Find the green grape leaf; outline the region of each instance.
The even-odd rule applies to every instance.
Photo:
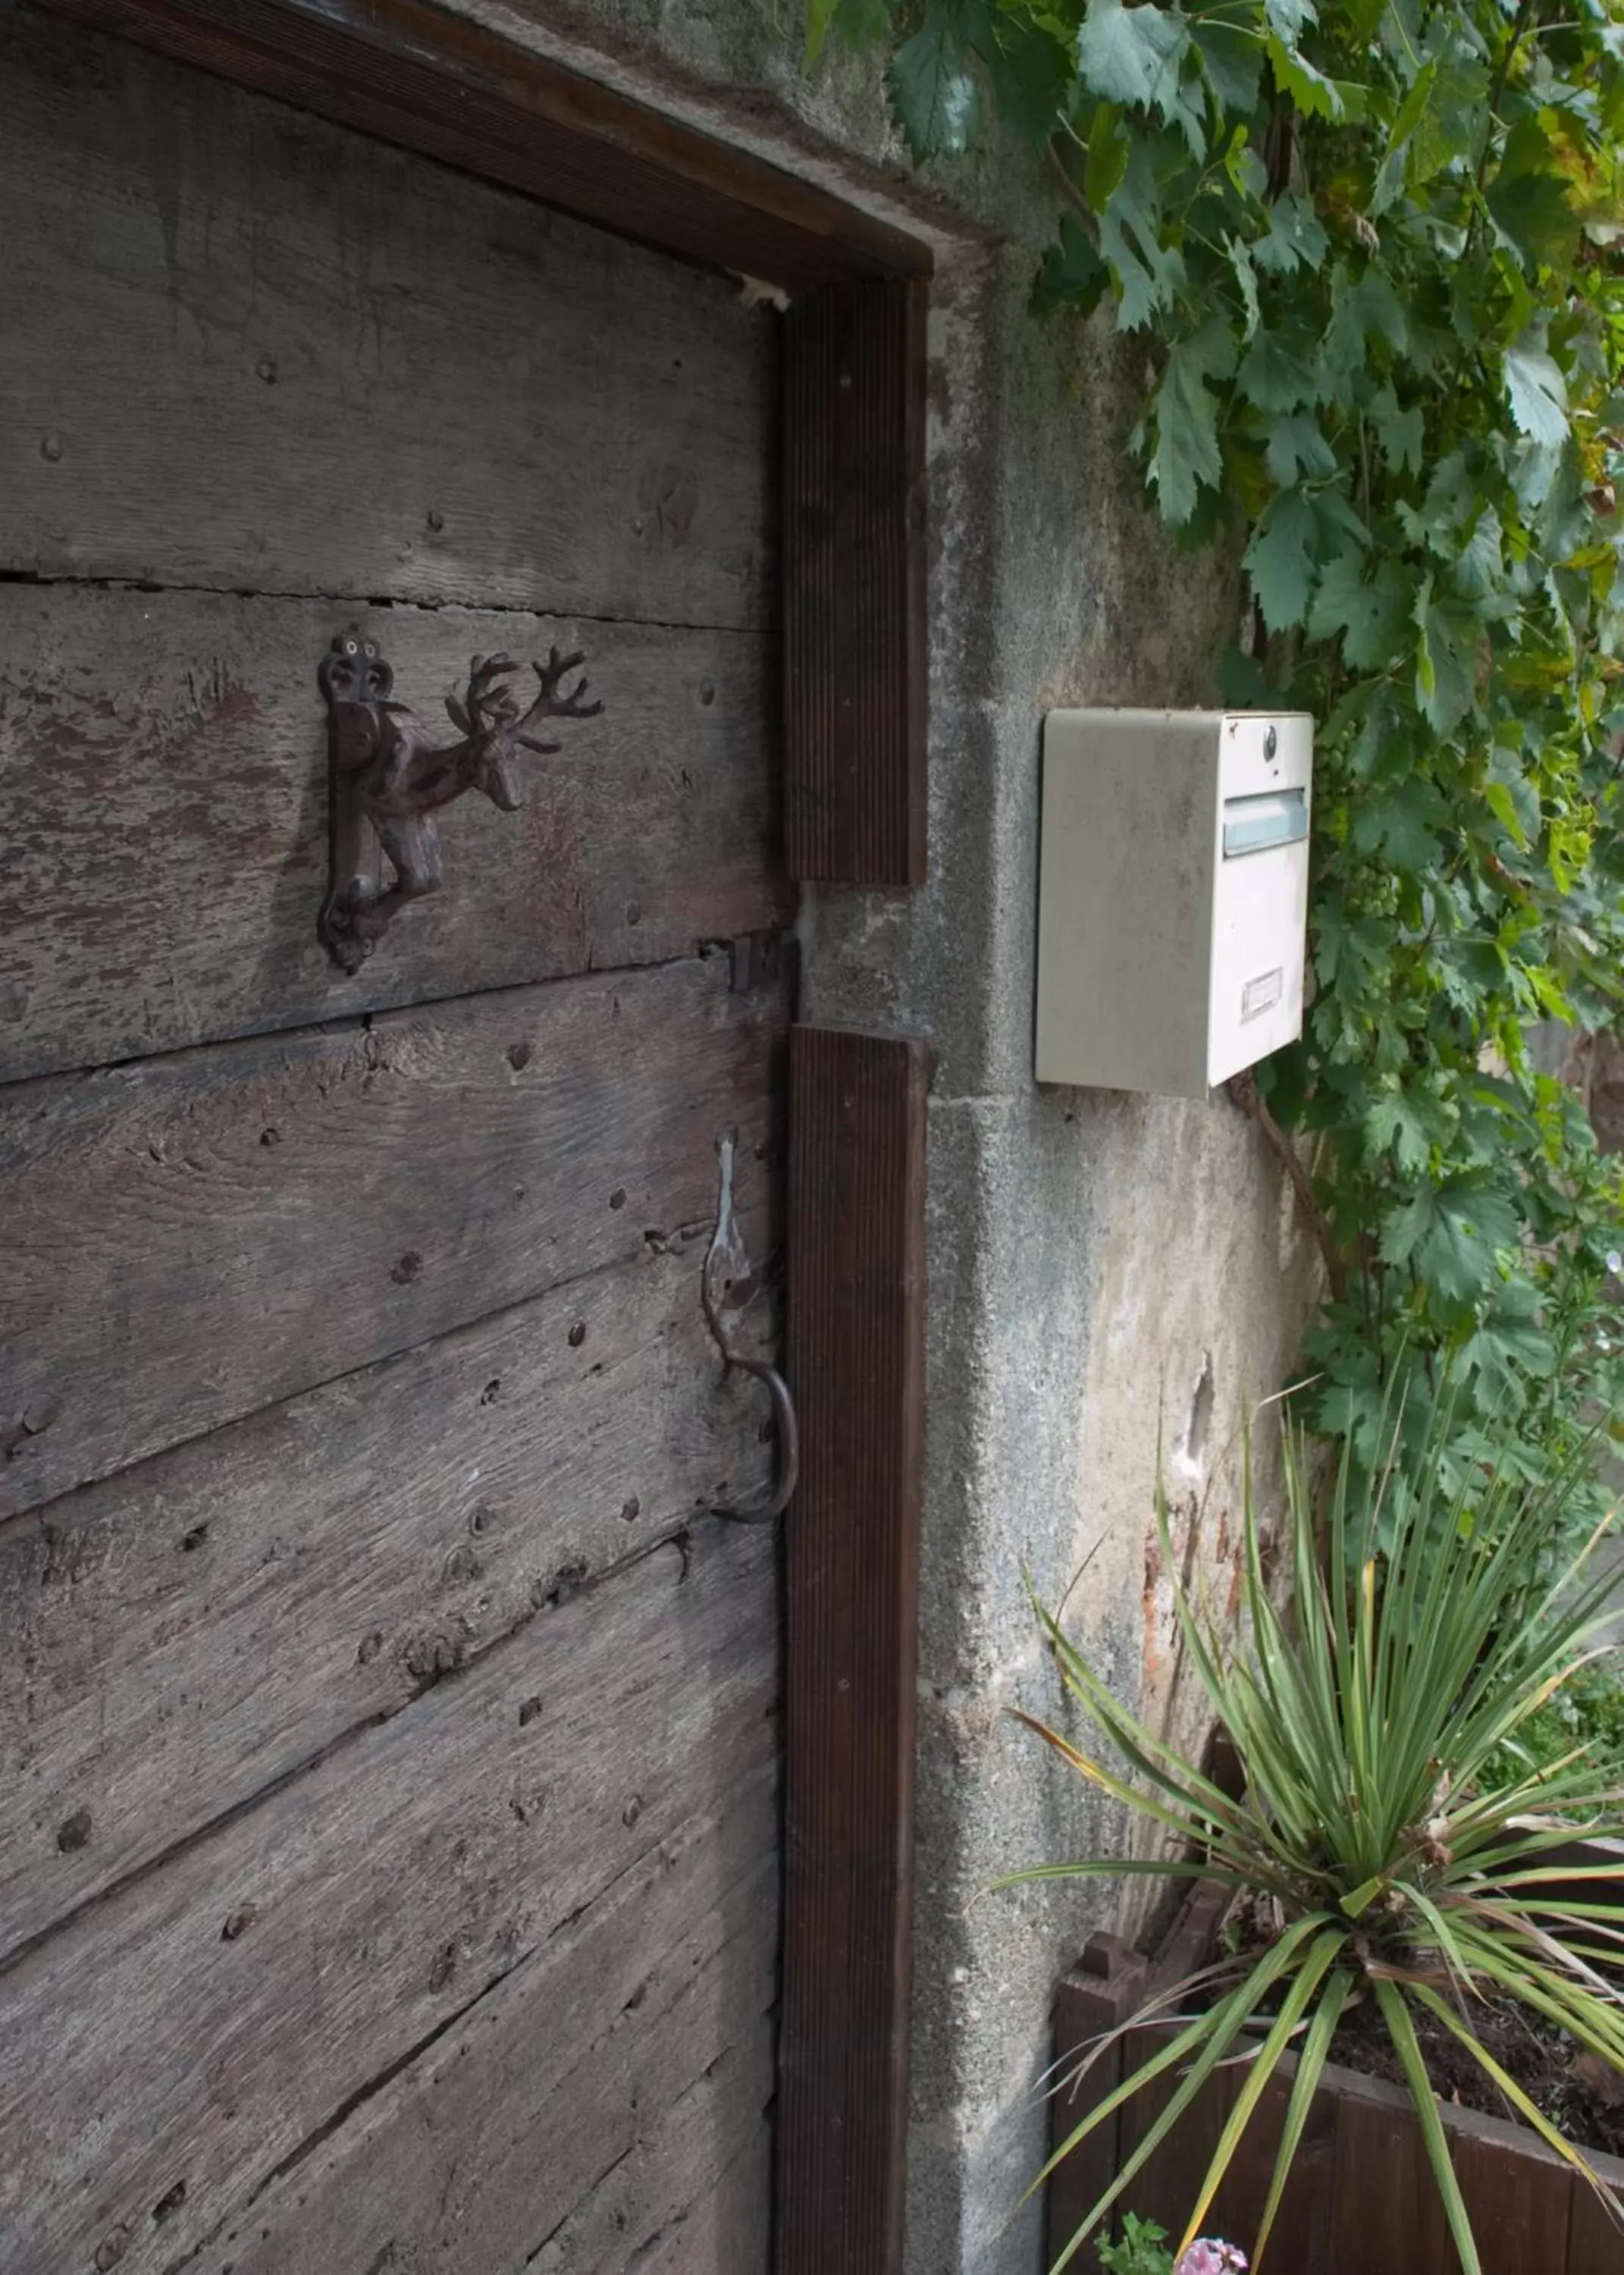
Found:
[[[1266,51],[1277,87],[1305,117],[1318,117],[1334,125],[1363,117],[1368,93],[1363,87],[1334,80],[1273,34],[1266,41]]]
[[[975,43],[986,67],[1001,117],[1022,140],[1039,147],[1047,143],[1065,107],[1075,79],[1075,64],[1069,43],[1053,33],[1030,13],[1001,7],[991,11],[987,30]]]
[[[1275,329],[1260,329],[1250,342],[1236,374],[1237,391],[1265,412],[1288,412],[1312,400],[1316,391],[1316,375],[1306,354],[1297,343]]]
[[[1258,331],[1261,320],[1261,309],[1257,276],[1247,247],[1240,239],[1232,236],[1226,240],[1227,254],[1241,294],[1243,314],[1243,339],[1249,343]]]
[[[816,62],[832,28],[842,41],[858,53],[868,53],[885,35],[890,27],[891,13],[888,0],[808,0],[807,54],[809,62]]]
[[[1542,1382],[1549,1379],[1555,1361],[1555,1345],[1534,1319],[1507,1305],[1494,1308],[1462,1348],[1457,1364],[1467,1377],[1477,1376],[1478,1397],[1488,1410],[1514,1410],[1527,1400],[1526,1375]]]
[[[1513,418],[1519,431],[1544,448],[1554,448],[1566,441],[1569,429],[1567,388],[1561,368],[1544,348],[1529,342],[1507,350],[1504,359],[1505,382]]]
[[[1487,187],[1484,202],[1499,230],[1531,267],[1546,266],[1566,270],[1578,249],[1581,225],[1566,178],[1557,170],[1558,154],[1537,116],[1529,114],[1519,120],[1507,138],[1499,165]]]
[[[979,98],[976,79],[969,66],[969,51],[982,19],[977,0],[926,0],[925,15],[918,29],[895,51],[887,80],[894,110],[910,151],[917,161],[961,155],[970,147],[978,123]]]
[[[1352,406],[1358,395],[1358,382],[1367,366],[1369,347],[1374,343],[1386,356],[1408,352],[1409,329],[1404,308],[1388,276],[1372,262],[1356,281],[1345,264],[1338,264],[1333,276],[1331,315],[1318,349],[1318,401]]]
[[[1293,193],[1276,200],[1269,208],[1269,230],[1251,248],[1257,268],[1271,274],[1286,276],[1299,268],[1316,269],[1323,262],[1330,241],[1310,200]]]
[[[1378,390],[1370,402],[1369,417],[1385,460],[1396,472],[1407,470],[1419,474],[1424,465],[1424,419],[1421,405],[1413,402],[1401,408],[1394,387],[1389,383]]]
[[[1310,601],[1319,525],[1312,501],[1300,488],[1279,493],[1271,502],[1254,533],[1244,556],[1244,564],[1266,624],[1273,632],[1303,624]]]
[[[1263,56],[1258,42],[1243,28],[1217,17],[1197,17],[1190,22],[1191,42],[1209,86],[1221,110],[1242,117],[1250,113],[1257,106],[1262,75]]]
[[[1079,215],[1068,212],[1061,215],[1058,241],[1046,251],[1034,284],[1031,304],[1034,315],[1046,318],[1066,307],[1087,317],[1098,307],[1109,283],[1110,272]]]
[[[1301,476],[1321,480],[1336,473],[1338,459],[1312,411],[1303,411],[1279,419],[1272,428],[1265,451],[1265,464],[1272,480],[1280,488],[1288,488]]]
[[[1367,1154],[1375,1155],[1392,1151],[1401,1174],[1416,1175],[1425,1170],[1431,1161],[1432,1145],[1446,1134],[1446,1126],[1434,1101],[1414,1099],[1401,1089],[1380,1094],[1363,1115],[1363,1136]]]
[[[1129,126],[1115,106],[1102,102],[1096,110],[1089,128],[1087,156],[1083,184],[1089,205],[1096,214],[1102,212],[1125,176],[1133,139]]]
[[[1448,737],[1475,707],[1476,624],[1456,606],[1435,600],[1432,574],[1427,573],[1417,591],[1412,617],[1419,636],[1416,654],[1416,692],[1417,705],[1438,737]]]
[[[1158,312],[1173,305],[1185,281],[1185,265],[1178,246],[1164,246],[1159,240],[1162,220],[1160,193],[1149,146],[1143,136],[1132,139],[1127,167],[1100,219],[1100,247],[1118,280],[1118,329],[1131,331],[1144,328]]]
[[[1235,343],[1227,321],[1217,314],[1174,347],[1152,404],[1157,441],[1149,465],[1149,478],[1157,488],[1164,518],[1175,528],[1189,521],[1196,508],[1199,486],[1220,487],[1223,465],[1217,435],[1218,401],[1205,383],[1206,377],[1227,378],[1235,367]]]
[[[1341,636],[1344,658],[1353,670],[1384,669],[1407,643],[1416,597],[1413,580],[1401,564],[1390,559],[1379,563],[1373,577],[1367,578],[1363,556],[1357,548],[1350,546],[1333,556],[1322,571],[1307,624],[1311,638],[1322,640]]]
[[[1504,582],[1503,528],[1493,505],[1484,505],[1454,565],[1454,580],[1461,592],[1477,598],[1497,591]]]
[[[1519,1248],[1521,1233],[1520,1218],[1508,1198],[1484,1178],[1462,1175],[1417,1190],[1384,1219],[1380,1235],[1380,1252],[1386,1262],[1401,1265],[1413,1259],[1419,1275],[1449,1302],[1463,1304],[1499,1282],[1499,1257]]]
[[[1313,0],[1265,0],[1265,16],[1269,30],[1276,38],[1288,46],[1295,46],[1305,31],[1318,21],[1318,12]]]
[[[1090,0],[1078,40],[1077,59],[1080,76],[1097,94],[1122,105],[1156,110],[1167,119],[1177,106],[1182,62],[1190,44],[1190,29],[1182,17],[1148,0],[1130,8],[1120,0]]]
[[[1379,855],[1389,870],[1421,878],[1429,875],[1438,865],[1439,837],[1450,828],[1450,811],[1435,785],[1424,775],[1413,775],[1396,782],[1384,793],[1361,798],[1353,813],[1348,841],[1360,853]]]
[[[1578,246],[1581,221],[1571,203],[1567,183],[1554,173],[1500,174],[1489,186],[1484,199],[1497,225],[1531,265],[1566,268]]]

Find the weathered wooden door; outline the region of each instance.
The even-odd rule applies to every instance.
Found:
[[[759,1265],[778,1240],[784,1001],[726,943],[780,925],[774,477],[777,318],[736,287],[357,134],[0,0],[0,2233],[4,2275],[171,2270],[280,2275],[763,2275],[777,1939],[778,1628],[774,1534],[706,1514],[761,1489],[774,1460],[760,1390],[723,1372],[699,1307],[723,1129],[738,1129],[743,1232]],[[321,655],[351,621],[381,644],[402,700],[434,718],[477,653],[582,647],[601,712],[528,765],[520,812],[467,797],[444,815],[445,889],[404,911],[353,979],[317,942],[328,849]]]

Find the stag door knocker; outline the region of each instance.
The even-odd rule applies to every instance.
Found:
[[[354,627],[334,639],[317,675],[329,719],[329,884],[317,927],[334,962],[347,973],[356,972],[401,908],[441,888],[443,873],[436,813],[470,789],[480,790],[502,812],[514,812],[522,802],[515,768],[518,750],[555,754],[563,744],[538,739],[533,731],[546,718],[593,718],[602,711],[601,701],[588,702],[585,677],[566,692],[562,683],[585,661],[580,652],[533,664],[540,692],[522,714],[510,681],[522,668],[505,654],[472,657],[465,698],[447,697],[445,708],[463,739],[438,748],[413,711],[390,700],[394,674],[374,642]],[[382,860],[386,854],[395,872],[393,883],[383,885]]]

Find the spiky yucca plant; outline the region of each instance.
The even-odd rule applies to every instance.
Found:
[[[1492,1773],[1492,1757],[1515,1762],[1517,1730],[1582,1664],[1598,1655],[1608,1583],[1584,1550],[1552,1558],[1563,1536],[1562,1495],[1495,1485],[1469,1508],[1420,1496],[1384,1518],[1379,1493],[1357,1508],[1346,1469],[1333,1486],[1323,1536],[1317,1525],[1302,1443],[1288,1436],[1285,1465],[1295,1600],[1282,1612],[1265,1583],[1250,1446],[1244,1460],[1244,1649],[1231,1643],[1175,1580],[1177,1616],[1190,1659],[1245,1770],[1245,1798],[1235,1802],[1126,1711],[1067,1637],[1057,1614],[1038,1608],[1065,1685],[1107,1743],[1091,1754],[1034,1718],[1024,1718],[1079,1774],[1171,1835],[1183,1852],[1173,1863],[1109,1856],[1034,1867],[1001,1885],[1077,1875],[1146,1873],[1211,1878],[1265,1900],[1277,1931],[1181,1988],[1210,2001],[1195,2020],[1157,2012],[1167,2042],[1076,2126],[1041,2178],[1129,2097],[1168,2071],[1177,2081],[1166,2108],[1054,2264],[1060,2275],[1223,2061],[1243,2060],[1245,2074],[1178,2249],[1196,2239],[1243,2135],[1288,2051],[1298,2058],[1253,2262],[1260,2263],[1339,2022],[1356,1998],[1374,1999],[1411,2094],[1464,2275],[1482,2270],[1416,2031],[1416,2014],[1428,2014],[1463,2044],[1521,2118],[1601,2190],[1587,2161],[1508,2075],[1472,2027],[1481,2001],[1514,2001],[1624,2069],[1624,1992],[1605,1969],[1624,1964],[1624,1910],[1616,1901],[1572,1901],[1572,1884],[1617,1879],[1607,1871],[1552,1866],[1549,1852],[1581,1835],[1624,1831],[1624,1796],[1590,1767],[1583,1745],[1544,1769]]]

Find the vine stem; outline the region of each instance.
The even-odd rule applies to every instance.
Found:
[[[1255,1124],[1287,1173],[1299,1204],[1315,1236],[1326,1270],[1328,1287],[1333,1300],[1341,1301],[1347,1293],[1347,1272],[1327,1219],[1319,1204],[1303,1163],[1260,1093],[1254,1075],[1249,1069],[1231,1078],[1225,1086],[1227,1096]]]
[[[1486,107],[1484,145],[1476,174],[1476,185],[1478,192],[1482,192],[1493,145],[1493,134],[1499,104],[1504,94],[1517,52],[1534,11],[1534,0],[1522,0],[1498,67]]]
[[[1046,153],[1049,168],[1063,194],[1073,208],[1093,225],[1097,225],[1097,217],[1084,193],[1071,177],[1053,138],[1047,145]]]

